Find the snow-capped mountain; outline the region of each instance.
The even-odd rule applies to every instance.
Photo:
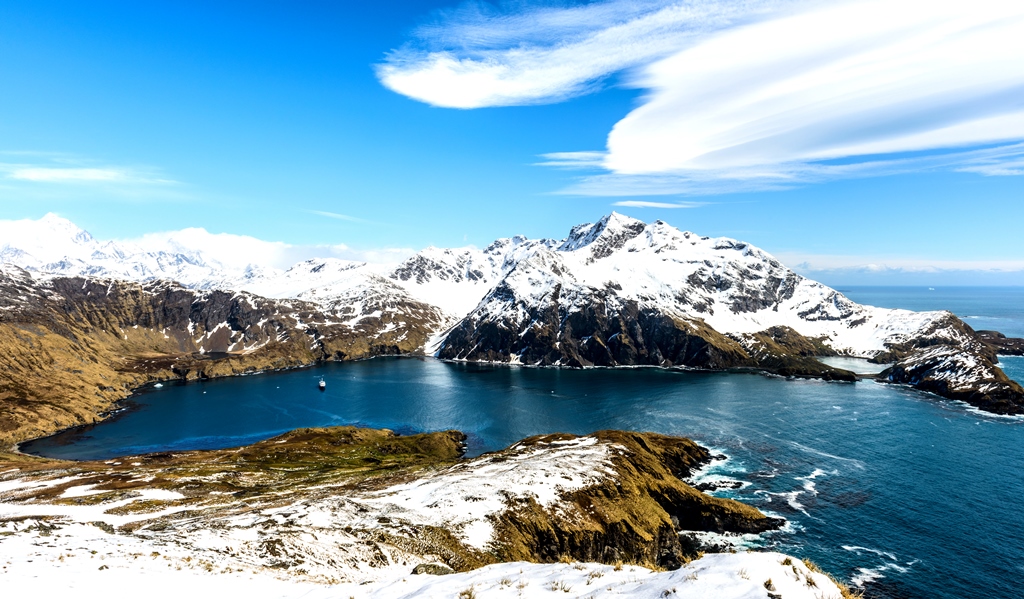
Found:
[[[209,257],[201,250],[202,240],[194,239],[192,247],[172,240],[162,243],[142,245],[138,243],[96,240],[90,234],[66,219],[50,213],[38,220],[0,221],[0,261],[17,265],[38,276],[79,276],[137,281],[172,280],[196,289],[216,288],[227,279],[244,277],[247,265],[232,267]],[[259,269],[259,265],[250,265],[254,269]]]
[[[834,290],[796,274],[761,249],[729,238],[709,238],[681,231],[661,221],[649,224],[613,212],[596,223],[575,226],[564,240],[530,240],[522,236],[500,239],[485,248],[427,248],[395,267],[328,258],[310,259],[284,271],[265,264],[237,262],[229,265],[206,254],[203,247],[211,235],[190,230],[167,235],[145,248],[134,242],[99,241],[66,219],[50,214],[38,220],[0,222],[0,261],[17,265],[40,277],[75,276],[136,281],[172,280],[192,289],[240,290],[275,299],[297,298],[336,308],[341,303],[356,303],[367,294],[429,304],[442,310],[450,325],[460,321],[478,328],[491,325],[512,331],[522,340],[528,326],[539,327],[538,310],[556,306],[560,317],[584,313],[600,305],[610,319],[626,308],[704,324],[722,334],[743,335],[785,325],[809,337],[820,337],[837,352],[868,357],[884,351],[887,343],[901,342],[945,314],[871,308],[856,304]],[[520,344],[495,349],[475,342],[478,352],[494,349],[514,362]],[[469,352],[454,352],[449,342],[446,356],[473,359]]]
[[[626,334],[623,321],[658,317],[695,326],[706,326],[726,335],[743,336],[782,326],[792,328],[807,337],[817,338],[838,353],[870,357],[884,351],[887,343],[900,342],[949,313],[881,309],[859,305],[834,290],[796,274],[767,253],[749,244],[726,238],[709,238],[681,231],[661,221],[649,224],[614,213],[596,223],[578,226],[559,245],[540,244],[518,261],[460,324],[461,334],[470,328],[477,333],[448,339],[441,354],[451,358],[468,358],[492,351],[514,362],[533,338],[529,332],[552,327],[560,332],[550,339],[560,345],[573,338],[605,347],[612,336]],[[485,330],[500,330],[515,333],[499,341],[478,334]]]

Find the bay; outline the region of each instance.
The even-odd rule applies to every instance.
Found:
[[[582,434],[601,429],[643,430],[688,436],[730,457],[704,474],[705,479],[726,478],[742,482],[743,488],[721,492],[788,519],[787,528],[752,542],[807,557],[836,575],[863,585],[871,597],[1007,597],[1015,595],[1024,562],[1024,513],[1017,508],[1024,493],[1024,425],[1017,419],[991,417],[923,393],[868,381],[854,383],[790,380],[753,375],[669,371],[649,368],[569,370],[451,364],[429,359],[385,358],[292,371],[151,388],[133,397],[130,408],[110,421],[25,444],[26,452],[73,459],[106,458],[148,451],[241,445],[298,427],[351,424],[390,428],[403,433],[456,428],[469,434],[470,455],[501,448],[526,436],[560,431]],[[326,392],[316,389],[320,375],[327,380]]]

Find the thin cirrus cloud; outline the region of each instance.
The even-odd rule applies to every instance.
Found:
[[[471,3],[441,17],[438,22],[419,28],[415,41],[389,54],[376,70],[383,85],[401,94],[436,106],[465,109],[555,102],[593,90],[597,81],[615,72],[647,63],[687,46],[706,33],[748,20],[784,5],[783,1],[687,2],[613,0],[568,7],[536,5],[518,13],[487,11],[482,4]]]
[[[17,180],[44,182],[57,182],[61,183],[72,182],[95,182],[99,181],[110,182],[124,181],[130,178],[123,170],[92,168],[64,168],[42,167],[25,167],[12,169],[7,177]]]
[[[675,202],[662,202],[639,200],[628,200],[624,201],[618,201],[613,203],[614,206],[624,207],[641,208],[681,209],[702,207],[708,203],[702,202],[683,201]]]
[[[1024,260],[950,260],[879,256],[824,255],[782,252],[773,254],[784,263],[789,264],[796,272],[822,282],[844,285],[855,284],[877,284],[881,281],[888,281],[896,285],[919,284],[935,285],[994,284],[1024,284]]]
[[[16,193],[20,197],[72,198],[82,199],[94,194],[132,198],[171,197],[179,199],[186,197],[178,182],[163,176],[154,169],[123,166],[98,166],[87,161],[55,154],[24,152],[2,152],[7,155],[31,156],[37,160],[31,163],[21,162],[0,162],[0,192]]]
[[[517,6],[517,12],[488,12],[466,8],[440,17],[440,24],[420,29],[416,46],[391,53],[377,71],[382,83],[394,91],[433,105],[461,108],[554,102],[592,91],[609,75],[622,71],[627,84],[646,91],[641,104],[613,126],[604,150],[545,154],[544,165],[593,171],[563,192],[590,195],[696,194],[779,188],[807,182],[935,167],[993,176],[1024,174],[1024,103],[1024,3],[1004,0],[864,0],[725,3],[705,1],[642,4],[612,0],[567,8]],[[975,149],[994,146],[998,150],[981,159]]]
[[[175,181],[158,176],[151,172],[128,167],[99,167],[79,166],[0,163],[0,171],[6,179],[25,182],[67,184],[93,184],[100,183],[166,185],[174,184]]]
[[[356,223],[368,223],[372,222],[364,219],[344,214],[327,211],[317,210],[306,210],[307,213],[337,220]]]

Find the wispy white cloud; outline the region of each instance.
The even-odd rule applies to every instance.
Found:
[[[100,182],[170,184],[174,181],[145,176],[124,168],[78,168],[56,167],[12,167],[6,176],[11,179],[29,181],[49,183],[89,183]]]
[[[0,190],[16,193],[23,197],[44,197],[49,198],[70,197],[83,198],[92,193],[138,198],[153,197],[182,199],[183,195],[180,183],[164,176],[157,169],[122,165],[100,165],[92,161],[56,153],[4,151],[1,155],[21,158],[19,162],[0,162]],[[26,158],[35,160],[26,163]]]
[[[876,0],[838,3],[721,32],[688,49],[645,67],[635,84],[653,91],[647,101],[614,126],[608,138],[607,169],[622,174],[726,170],[958,147],[1024,139],[1024,37],[1024,3],[1002,1]]]
[[[765,191],[788,189],[800,185],[842,179],[850,179],[931,171],[950,171],[970,172],[990,176],[1004,176],[1024,174],[1024,142],[978,149],[939,151],[901,157],[870,158],[851,162],[796,162],[744,167],[698,170],[657,174],[622,174],[604,171],[580,177],[557,194],[613,197],[644,195],[707,195],[736,192]]]
[[[439,107],[472,108],[553,102],[591,91],[602,78],[621,70],[640,65],[683,48],[703,34],[751,19],[784,4],[782,0],[722,2],[696,0],[688,2],[612,0],[567,7],[536,3],[516,3],[507,10],[496,10],[474,3],[439,17],[439,22],[419,29],[416,41],[389,54],[384,63],[377,66],[378,77],[385,86],[401,94]]]
[[[622,201],[614,202],[613,206],[640,208],[684,209],[687,208],[695,208],[707,205],[707,202],[677,201],[679,202],[661,202],[637,200]]]
[[[511,11],[488,11],[472,7],[439,16],[439,23],[420,30],[418,44],[393,53],[377,71],[383,83],[394,91],[434,105],[464,108],[559,101],[590,90],[609,74],[625,71],[629,84],[648,91],[641,105],[612,127],[605,151],[544,154],[544,165],[596,170],[566,192],[599,195],[684,194],[769,189],[851,176],[872,176],[918,168],[939,168],[991,175],[1024,175],[1021,151],[994,152],[982,161],[964,148],[1012,145],[1024,138],[1024,3],[1004,0],[868,0],[749,2],[706,1],[638,3],[612,0],[563,9],[516,4]],[[916,155],[938,151],[944,154],[933,160]]]
[[[576,151],[574,152],[560,152],[546,153],[541,155],[542,161],[534,164],[538,166],[564,167],[574,169],[602,167],[606,156],[606,152],[600,151]]]
[[[11,169],[7,178],[31,181],[55,182],[80,181],[114,181],[122,179],[125,175],[121,172],[109,169],[61,168],[24,167]]]
[[[306,210],[307,213],[325,217],[328,218],[350,222],[359,223],[367,223],[367,220],[343,214],[328,211],[312,210]]]

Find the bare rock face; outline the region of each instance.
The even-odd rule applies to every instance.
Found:
[[[812,340],[787,327],[774,327],[758,334],[724,336],[701,319],[668,312],[664,307],[620,296],[618,285],[612,282],[601,288],[552,282],[572,279],[558,255],[547,251],[520,263],[481,303],[479,307],[450,331],[436,354],[442,359],[577,367],[639,365],[676,366],[716,370],[735,368],[751,368],[788,376],[812,376],[835,380],[855,381],[856,375],[821,364],[813,356],[835,355],[835,351],[820,339]],[[537,294],[535,281],[547,281],[546,291]],[[612,246],[623,238],[619,236],[608,242]],[[593,234],[579,234],[584,240]]]
[[[695,555],[680,543],[680,531],[699,531],[757,533],[779,528],[785,520],[769,517],[745,504],[704,494],[680,481],[711,459],[708,451],[686,439],[650,433],[603,431],[591,435],[616,449],[613,461],[614,477],[567,495],[557,509],[545,509],[535,501],[527,500],[514,503],[498,517],[496,550],[501,561],[528,561],[551,562],[566,558],[607,563],[624,562],[674,569]],[[529,438],[520,444],[563,442],[577,437],[560,434]]]
[[[984,355],[965,352],[959,348],[946,345],[938,345],[916,349],[880,375],[881,379],[888,382],[907,384],[921,390],[931,392],[946,398],[963,401],[988,412],[1008,415],[1024,413],[1024,391],[1018,383],[1010,379]]]
[[[1020,356],[1024,355],[1024,339],[1020,338],[1009,338],[1000,332],[983,330],[984,331],[977,331],[979,338],[999,355],[1005,355]]]
[[[465,319],[449,333],[438,354],[443,359],[518,363],[538,365],[559,365],[577,367],[634,365],[685,366],[714,369],[755,365],[737,342],[716,332],[701,321],[669,317],[652,310],[641,310],[635,302],[618,302],[610,307],[606,293],[598,292],[576,311],[570,313],[558,304],[560,288],[555,287],[547,303],[539,306],[522,306],[522,311],[510,311],[522,318]],[[493,296],[507,292],[499,286]]]

